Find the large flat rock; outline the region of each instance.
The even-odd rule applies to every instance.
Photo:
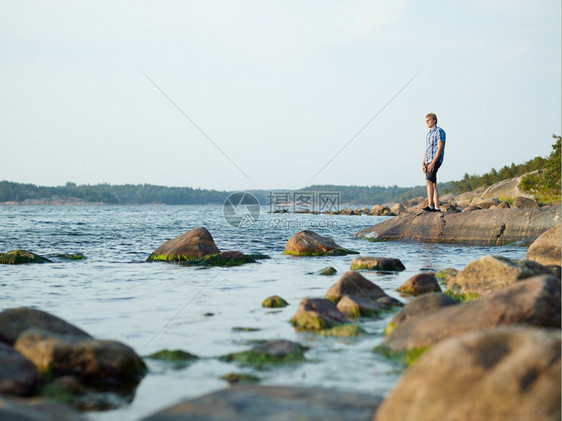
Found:
[[[378,241],[391,240],[412,240],[426,242],[468,244],[481,245],[500,245],[518,242],[530,244],[544,232],[560,223],[560,206],[549,206],[536,209],[487,209],[456,213],[443,213],[423,212],[398,216],[356,233],[357,237]]]
[[[265,421],[269,420],[282,421],[306,420],[311,421],[366,421],[370,420],[381,402],[382,398],[360,393],[351,393],[319,388],[269,386],[240,386],[211,393],[195,399],[187,400],[148,417],[143,421],[176,421],[183,420],[228,421],[226,420]]]

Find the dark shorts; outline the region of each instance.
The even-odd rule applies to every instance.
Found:
[[[434,167],[433,171],[429,172],[428,170],[426,173],[426,180],[431,181],[429,182],[436,183],[437,181],[437,177],[436,179],[437,173],[441,165],[441,163],[437,163]]]

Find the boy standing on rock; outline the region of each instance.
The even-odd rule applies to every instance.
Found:
[[[426,181],[428,201],[428,205],[421,210],[432,212],[440,212],[439,197],[437,187],[437,182],[436,178],[437,172],[443,162],[446,137],[444,130],[437,126],[437,116],[433,113],[426,114],[426,124],[429,130],[426,136],[426,148],[423,157],[422,170],[426,176]]]

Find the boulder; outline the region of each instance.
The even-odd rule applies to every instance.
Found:
[[[14,265],[17,264],[40,263],[52,263],[52,261],[48,259],[33,253],[29,251],[23,250],[15,250],[5,253],[0,253],[0,264],[10,264]]]
[[[27,359],[20,353],[7,344],[0,342],[0,394],[6,394],[24,396],[31,395],[36,382],[37,376],[36,369],[32,362]]]
[[[44,329],[56,334],[68,334],[81,339],[93,339],[90,335],[77,327],[55,316],[43,311],[24,307],[3,310],[0,314],[0,341],[13,345],[16,341],[20,334],[30,328],[39,328]]]
[[[419,317],[411,317],[399,325],[401,329],[394,329],[385,338],[376,351],[399,358],[408,357],[408,354],[419,352],[447,338],[459,335],[466,332],[494,328],[507,325],[525,324],[540,327],[549,327],[560,328],[560,312],[561,308],[560,297],[561,283],[554,275],[542,275],[522,281],[487,295],[479,299],[445,307]],[[421,296],[415,300],[425,297]]]
[[[369,270],[394,271],[401,271],[405,270],[403,263],[398,259],[394,258],[374,257],[359,257],[352,260],[351,267],[352,270],[360,270],[364,269]]]
[[[4,397],[0,396],[0,419],[7,421],[84,421],[87,419],[74,410],[62,404],[53,401],[40,398],[25,399]]]
[[[457,269],[453,268],[446,268],[435,273],[435,278],[440,282],[446,285],[460,272]]]
[[[356,336],[362,332],[357,325],[347,323],[346,317],[341,313],[333,302],[327,299],[315,298],[308,298],[302,300],[299,307],[290,320],[291,323],[297,331],[309,331],[330,336]]]
[[[173,239],[166,242],[152,253],[146,261],[166,260],[164,261],[188,261],[200,258],[204,256],[217,254],[221,252],[216,245],[209,231],[203,227],[197,227]]]
[[[400,215],[408,212],[407,211],[407,210],[402,204],[398,203],[396,204],[394,204],[390,209],[391,214],[396,215]]]
[[[117,341],[91,339],[78,335],[56,333],[40,328],[31,328],[21,334],[14,345],[15,349],[35,364],[39,372],[53,374],[57,376],[66,375],[74,375],[83,380],[110,380],[115,383],[137,383],[147,370],[146,366],[140,357],[129,347]]]
[[[425,353],[406,371],[389,396],[383,402],[376,413],[373,421],[464,420],[487,420],[491,421],[516,420],[551,421],[561,419],[561,389],[560,384],[561,370],[560,357],[561,339],[560,332],[553,329],[537,329],[521,327],[505,327],[497,329],[472,332],[443,341]]]
[[[460,303],[444,293],[435,293],[431,292],[422,295],[411,300],[394,316],[386,327],[384,332],[386,336],[391,333],[396,327],[400,327],[413,320],[421,315],[426,315],[448,306],[460,304]]]
[[[337,255],[356,254],[358,253],[344,248],[335,243],[333,239],[322,236],[312,231],[305,230],[298,232],[287,241],[283,254],[287,255],[308,256]]]
[[[319,421],[363,421],[371,418],[382,399],[376,396],[360,393],[352,393],[315,387],[251,386],[237,386],[237,387],[221,390],[193,399],[184,401],[143,419],[143,421],[159,421],[202,420],[225,421],[235,420],[256,421],[291,421],[296,420]]]
[[[539,208],[539,206],[538,202],[533,199],[525,197],[518,197],[514,199],[513,206],[514,208],[518,208],[523,209],[528,208],[532,209],[533,208]]]
[[[413,276],[403,283],[397,290],[403,293],[413,295],[418,295],[423,294],[429,292],[441,292],[441,289],[433,273],[420,273]]]
[[[376,317],[380,315],[384,315],[395,306],[402,304],[399,301],[391,297],[382,297],[378,299],[372,299],[367,297],[354,295],[350,296],[346,295],[341,298],[337,304],[337,308],[348,318],[369,317]]]
[[[485,245],[499,245],[517,242],[530,244],[541,234],[559,223],[561,217],[559,206],[547,206],[537,209],[499,209],[454,213],[423,212],[416,214],[407,214],[392,218],[374,226],[363,230],[355,234],[358,238],[363,238],[373,241],[396,240],[411,240],[427,242]]]
[[[326,293],[325,298],[337,303],[344,295],[365,297],[373,300],[388,296],[381,288],[363,276],[360,272],[348,271],[343,274],[336,283],[331,286]]]
[[[514,260],[500,256],[484,256],[470,263],[462,270],[457,275],[452,281],[448,283],[447,290],[451,295],[466,298],[475,298],[489,293],[505,287],[524,279],[543,274],[551,273],[550,269],[530,260]]]
[[[491,198],[485,199],[479,197],[475,198],[471,201],[471,206],[480,207],[478,208],[485,209],[489,209],[498,205],[501,202],[496,198]]]
[[[562,266],[562,258],[561,260],[562,253],[561,246],[562,242],[561,225],[561,223],[540,235],[530,246],[526,255],[526,259],[535,261],[545,266],[551,265]]]
[[[495,197],[500,198],[503,200],[514,199],[517,197],[522,196],[532,197],[532,195],[525,193],[521,190],[521,180],[523,176],[519,176],[514,178],[503,180],[488,187],[481,193],[481,197],[486,199]]]
[[[304,352],[310,349],[295,342],[279,339],[264,342],[255,346],[250,350],[229,354],[220,358],[225,361],[233,361],[245,365],[263,366],[269,364],[274,364],[300,362],[305,361]]]

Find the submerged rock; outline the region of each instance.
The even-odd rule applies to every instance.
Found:
[[[220,359],[227,361],[232,361],[240,363],[244,365],[254,365],[261,366],[269,364],[275,364],[299,362],[305,361],[304,352],[309,349],[295,342],[281,339],[264,342],[257,345],[249,350],[226,355]]]
[[[338,271],[334,268],[330,266],[317,271],[319,272],[316,272],[320,275],[326,276],[330,276],[336,274],[337,272]]]
[[[433,273],[421,273],[413,276],[403,283],[397,290],[398,291],[407,294],[414,295],[418,295],[423,294],[429,292],[442,292]]]
[[[527,259],[535,261],[545,266],[553,265],[562,266],[562,241],[561,224],[559,224],[540,235],[531,245],[528,250],[526,257]]]
[[[251,384],[258,383],[262,380],[258,377],[253,375],[242,373],[232,373],[225,375],[221,376],[220,379],[227,381],[230,385],[247,384]]]
[[[143,421],[162,421],[199,420],[228,421],[234,420],[257,421],[291,421],[296,420],[319,421],[362,421],[370,419],[381,401],[380,397],[359,393],[352,393],[320,388],[269,386],[239,386],[217,391],[198,398],[184,401],[143,419]]]
[[[14,265],[18,264],[41,263],[52,263],[52,261],[46,258],[25,250],[15,250],[5,253],[0,253],[0,264],[10,264]]]
[[[147,356],[146,358],[163,361],[175,363],[184,363],[191,362],[199,358],[195,355],[190,353],[182,350],[173,350],[163,349]]]
[[[262,307],[269,308],[280,308],[285,307],[289,304],[283,298],[276,295],[266,298],[262,303]]]
[[[411,317],[390,331],[376,351],[391,356],[399,358],[407,357],[408,353],[419,352],[447,338],[471,331],[494,328],[507,325],[525,324],[540,327],[549,327],[560,328],[561,320],[560,312],[561,308],[560,281],[552,275],[543,275],[528,279],[489,294],[479,299],[445,307],[422,315],[424,317]],[[422,299],[423,295],[415,300]]]
[[[524,279],[539,275],[551,273],[550,269],[530,260],[514,260],[499,256],[484,256],[472,262],[456,275],[447,287],[447,291],[454,296],[457,296],[473,298],[481,296],[513,284]]]
[[[312,231],[305,230],[298,232],[287,241],[283,254],[289,255],[304,256],[342,255],[353,254],[357,254],[359,253],[344,248],[335,243],[333,239],[322,236]]]
[[[20,398],[9,398],[4,396],[0,396],[0,419],[8,421],[87,421],[84,417],[74,410],[62,404],[41,398],[22,399]]]
[[[360,257],[353,259],[351,265],[351,270],[360,270],[365,269],[370,270],[393,271],[401,271],[405,270],[403,263],[398,259],[394,258],[372,257]]]
[[[560,385],[561,367],[560,359],[561,339],[560,332],[553,329],[537,329],[522,327],[504,327],[497,329],[472,332],[443,341],[425,353],[405,373],[377,411],[374,421],[461,420],[525,420],[542,421],[559,420],[561,416],[561,389]]]

